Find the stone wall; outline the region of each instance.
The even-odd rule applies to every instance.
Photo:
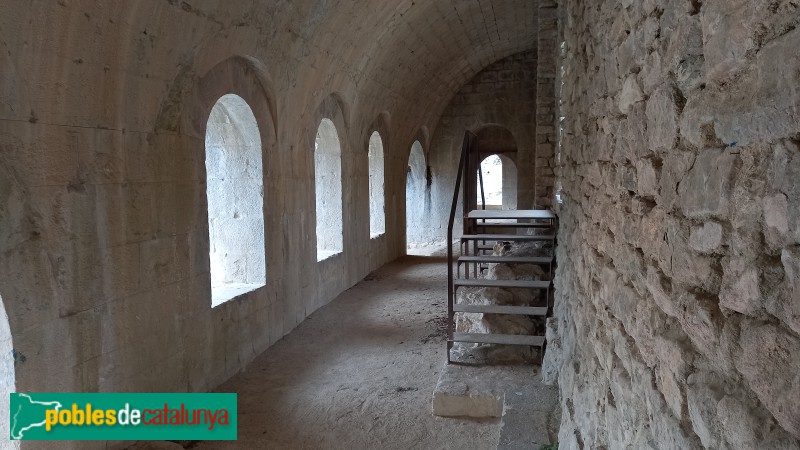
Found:
[[[800,448],[800,129],[800,11],[796,2],[735,0],[566,2],[563,108],[562,177],[564,203],[561,207],[555,320],[550,323],[546,373],[560,384],[563,412],[561,448],[643,448],[666,449],[713,448]]]

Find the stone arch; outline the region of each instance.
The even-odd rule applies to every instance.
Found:
[[[191,95],[187,102],[187,107],[179,132],[184,135],[204,139],[206,132],[207,120],[218,99],[227,94],[235,94],[242,98],[250,107],[260,126],[259,129],[262,147],[272,148],[275,143],[278,124],[274,94],[263,64],[254,58],[246,56],[234,56],[219,63],[196,81]]]
[[[491,123],[478,127],[473,131],[476,135],[479,158],[479,166],[488,156],[497,155],[502,165],[502,201],[500,206],[504,209],[516,209],[519,199],[517,164],[517,140],[512,131],[502,125]]]
[[[389,143],[391,126],[391,116],[389,112],[384,110],[378,114],[371,124],[368,127],[365,134],[365,141],[362,147],[368,151],[369,147],[369,140],[373,132],[378,132],[381,136],[383,141],[384,147],[388,147]]]
[[[275,151],[277,123],[274,98],[266,77],[263,65],[253,58],[244,56],[234,56],[219,63],[213,67],[193,84],[180,120],[179,135],[186,138],[178,141],[188,149],[186,153],[196,155],[206,155],[205,145],[209,119],[216,104],[224,96],[232,94],[242,99],[248,107],[257,125],[258,150],[261,156],[262,202],[263,228],[270,231],[261,241],[266,267],[272,266],[267,248],[278,245],[281,237],[281,221],[266,213],[264,205],[280,205],[277,191],[269,187],[273,182],[270,172],[277,166],[278,156]],[[178,174],[181,178],[198,180],[195,189],[204,206],[209,204],[206,189],[207,173],[203,158],[198,158],[198,162],[190,167],[184,166],[182,170],[188,170],[193,173]],[[198,235],[209,235],[209,222],[208,207],[199,207],[197,215],[196,231]],[[200,238],[197,242],[197,254],[210,254],[209,241]]]

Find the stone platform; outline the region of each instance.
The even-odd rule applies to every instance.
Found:
[[[560,421],[560,408],[557,386],[549,386],[542,383],[538,365],[476,365],[455,363],[445,365],[441,373],[433,395],[433,414],[446,417],[502,418],[498,449],[510,450],[515,449],[537,449],[556,440]]]

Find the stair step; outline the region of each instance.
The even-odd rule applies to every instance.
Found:
[[[551,220],[556,218],[555,214],[551,211],[547,210],[473,210],[468,213],[467,218],[472,219],[549,219]]]
[[[534,264],[543,265],[553,263],[553,257],[522,257],[500,256],[488,256],[462,256],[458,258],[458,263],[505,263]],[[482,249],[480,245],[478,249]]]
[[[551,282],[549,281],[531,280],[503,280],[481,279],[476,279],[458,279],[453,281],[454,287],[488,287],[511,288],[532,288],[545,289],[549,287]]]
[[[485,343],[492,344],[520,345],[533,346],[540,346],[544,344],[545,340],[545,336],[516,335],[496,334],[465,333],[453,333],[453,342]]]
[[[497,305],[476,305],[456,304],[453,307],[453,312],[475,313],[506,314],[517,315],[546,316],[548,308],[546,307],[509,306]]]
[[[468,234],[461,237],[462,241],[467,240],[505,241],[536,241],[555,240],[555,235],[520,235],[498,234]]]
[[[540,229],[545,228],[552,228],[552,224],[528,223],[511,223],[489,222],[482,223],[473,223],[472,226],[480,228],[482,227],[513,228],[536,228]]]

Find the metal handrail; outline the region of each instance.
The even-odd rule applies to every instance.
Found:
[[[484,187],[482,173],[482,169],[479,164],[478,171],[478,177],[480,190],[482,211],[486,209],[486,202],[484,192]]]
[[[469,131],[466,131],[464,137],[457,173],[452,203],[448,223],[447,240],[448,238],[448,327],[447,350],[447,362],[451,363],[450,354],[450,350],[453,344],[454,322],[454,288],[453,265],[453,251],[452,247],[453,239],[453,230],[456,211],[458,204],[459,192],[462,182],[462,176],[467,170],[469,155],[473,143],[477,136]],[[466,207],[468,186],[468,179],[464,179],[465,198],[464,213],[466,213]]]

